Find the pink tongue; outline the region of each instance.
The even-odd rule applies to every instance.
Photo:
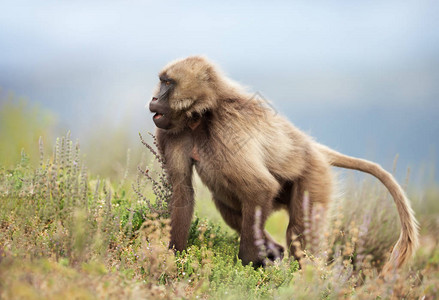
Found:
[[[154,117],[154,119],[158,119],[162,117],[164,115],[160,114],[157,113]]]

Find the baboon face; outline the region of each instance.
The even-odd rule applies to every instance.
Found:
[[[173,113],[170,104],[169,105],[170,96],[175,86],[175,81],[167,76],[160,76],[160,83],[158,88],[158,92],[153,96],[149,106],[150,111],[155,114],[153,117],[153,121],[158,128],[165,129],[169,129],[173,127],[172,117]]]
[[[194,118],[198,117],[211,108],[214,101],[212,97],[215,93],[212,82],[213,76],[212,66],[204,59],[200,57],[190,57],[185,59],[174,62],[165,67],[159,74],[160,82],[152,99],[149,106],[150,111],[155,114],[153,120],[156,126],[161,129],[178,131],[182,129]]]

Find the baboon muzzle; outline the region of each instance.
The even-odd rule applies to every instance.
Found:
[[[162,99],[160,99],[156,97],[152,97],[152,99],[149,105],[149,108],[152,113],[155,113],[153,117],[153,120],[155,124],[158,128],[165,129],[169,129],[171,125],[170,119],[165,116],[170,113],[170,108],[167,102]]]

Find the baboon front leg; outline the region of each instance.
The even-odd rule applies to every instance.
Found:
[[[229,226],[240,234],[241,234],[242,218],[242,212],[231,208],[223,203],[216,197],[214,197],[214,201],[216,206],[220,212],[224,220]],[[281,245],[274,241],[274,240],[267,231],[263,228],[262,232],[264,236],[264,243],[267,250],[267,258],[273,261],[278,258],[283,259],[284,249]]]
[[[194,209],[194,202],[193,191],[192,186],[186,185],[182,185],[174,189],[173,195],[171,201],[171,230],[170,234],[171,236],[170,243],[169,247],[176,250],[181,251],[185,249],[187,244],[188,235],[193,213]]]

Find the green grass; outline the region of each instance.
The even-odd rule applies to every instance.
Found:
[[[157,202],[156,195],[167,188],[161,177],[160,165],[151,161],[153,171],[149,172],[158,185],[153,188],[150,179],[131,169],[111,181],[89,174],[79,147],[68,135],[57,140],[53,153],[45,154],[43,145],[34,144],[39,157],[39,164],[30,164],[27,155],[23,153],[15,166],[4,165],[0,170],[0,299],[148,299],[152,298],[187,299],[245,299],[249,298],[308,299],[325,299],[356,298],[365,299],[420,298],[433,299],[439,296],[439,222],[439,189],[435,185],[411,196],[422,229],[421,247],[411,264],[386,281],[376,276],[398,235],[399,227],[395,207],[384,189],[374,180],[348,182],[346,192],[333,203],[328,227],[308,237],[313,249],[306,249],[299,271],[297,262],[287,258],[263,269],[243,266],[237,257],[239,238],[221,220],[214,208],[208,192],[197,183],[197,214],[192,223],[187,251],[176,255],[168,249],[169,235],[169,222],[164,211],[166,203]],[[284,243],[287,215],[279,211],[267,221],[267,228],[277,240]],[[310,228],[317,220],[319,216],[311,216]]]

